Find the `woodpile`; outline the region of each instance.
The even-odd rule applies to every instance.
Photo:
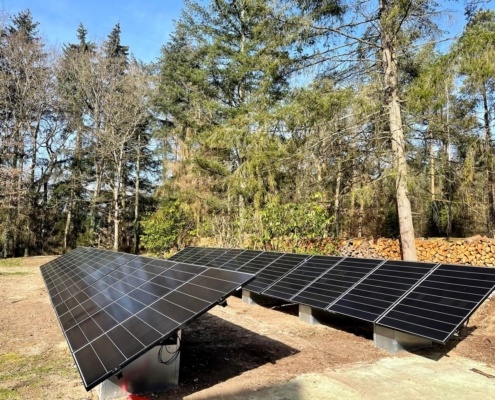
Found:
[[[418,260],[423,261],[481,266],[495,266],[495,239],[491,239],[483,236],[474,236],[474,237],[463,239],[448,239],[442,238],[430,239],[416,238],[416,245]],[[346,256],[350,256],[370,258],[380,258],[396,260],[401,259],[400,248],[398,240],[379,238],[381,239],[353,239],[344,241],[340,243],[338,249],[339,253]]]

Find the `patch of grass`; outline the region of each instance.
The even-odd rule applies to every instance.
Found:
[[[21,258],[12,258],[10,259],[0,259],[0,267],[17,267],[21,266],[22,260]]]
[[[5,396],[13,394],[18,399],[19,395],[16,391],[17,388],[24,387],[36,388],[42,386],[49,375],[56,375],[60,377],[75,377],[76,372],[75,368],[70,368],[67,358],[61,355],[59,351],[54,353],[29,356],[15,353],[9,353],[0,355],[0,385],[5,393],[0,392],[0,400],[12,398]]]
[[[19,395],[16,390],[10,389],[0,388],[0,400],[17,399],[19,398]]]
[[[22,276],[30,274],[27,272],[4,272],[0,271],[0,277],[5,276]]]

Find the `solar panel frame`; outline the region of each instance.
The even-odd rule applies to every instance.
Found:
[[[371,273],[364,277],[345,293],[329,305],[326,310],[371,322],[375,322],[385,312],[392,306],[414,286],[423,279],[430,272],[439,265],[437,263],[415,262],[391,260],[386,260],[371,272]],[[417,273],[405,270],[400,272],[400,268],[411,267],[418,269]],[[395,284],[395,288],[385,286],[381,286],[382,282],[391,284]],[[392,272],[403,276],[392,276]],[[420,271],[423,267],[423,273]]]
[[[259,256],[257,260],[263,257],[271,256],[275,257],[280,254],[280,256],[275,259],[263,268],[260,269],[256,274],[256,279],[244,287],[244,289],[255,293],[260,294],[276,282],[285,276],[298,266],[312,257],[302,254],[280,253],[264,252],[263,256]],[[243,266],[240,270],[247,266]],[[244,270],[248,273],[247,269]]]
[[[214,249],[210,252],[206,254],[201,258],[194,262],[194,263],[199,265],[208,266],[209,263],[212,262],[219,257],[224,254],[227,250],[228,249],[218,248],[212,248]]]
[[[226,269],[236,271],[238,270],[248,263],[252,261],[264,253],[263,251],[249,250],[245,250],[233,258],[224,263],[219,269]]]
[[[349,257],[341,258],[338,262],[323,270],[320,275],[313,275],[311,279],[306,278],[307,284],[294,294],[288,295],[288,287],[280,291],[284,284],[291,285],[293,292],[297,286],[290,282],[291,275],[296,275],[320,256],[308,256],[308,258],[291,269],[280,273],[280,277],[269,284],[267,282],[259,284],[255,281],[246,286],[246,290],[287,301],[295,302],[375,323],[379,325],[387,326],[385,322],[395,313],[415,307],[422,309],[420,301],[412,297],[419,288],[423,291],[421,295],[430,300],[437,297],[438,291],[444,292],[443,302],[447,301],[448,292],[453,293],[452,286],[466,284],[462,279],[446,275],[436,288],[425,286],[423,282],[427,282],[440,266],[444,268],[460,268],[464,274],[466,267],[447,264],[369,259],[378,264],[356,281],[325,307],[312,301],[305,301],[302,297],[306,290],[330,273],[337,273],[338,266],[350,262],[367,260]],[[453,326],[439,340],[439,336],[425,334],[426,330],[417,329],[407,330],[405,321],[399,321],[391,328],[431,339],[439,343],[445,343],[450,337],[486,298],[495,287],[488,283],[488,287],[472,288],[470,292],[458,292],[454,300],[465,307],[454,308],[450,305],[435,304],[428,310],[430,318],[411,313],[411,321],[420,317],[430,319],[430,326],[438,326],[443,318]],[[257,273],[259,278],[281,259],[263,261],[270,252],[231,249],[226,251],[211,263],[226,269],[245,270],[255,267],[251,272]],[[341,308],[347,300],[355,301],[360,298],[362,305],[354,312],[348,312]],[[230,262],[235,258],[243,254],[235,263]],[[412,271],[403,267],[413,267]],[[422,271],[414,271],[417,267]],[[285,253],[286,257],[292,253]],[[329,256],[322,256],[323,260]]]
[[[307,259],[264,290],[262,294],[287,301],[292,301],[293,298],[303,291],[315,281],[337,264],[344,259],[344,257],[322,256],[308,256]],[[328,259],[332,264],[330,265],[324,264]],[[325,266],[320,268],[320,264]]]
[[[375,324],[429,339],[437,343],[445,344],[451,337],[489,296],[495,289],[495,270],[484,267],[476,267],[447,264],[440,264],[420,282],[412,288],[392,307],[377,320]],[[438,282],[434,278],[443,276],[444,269],[449,274],[444,276],[452,280],[452,273],[490,275],[491,281],[483,280],[485,287],[477,294],[471,292],[466,294],[470,282],[459,281],[455,283],[450,283],[447,288],[434,287],[435,282],[445,286],[445,282]],[[435,321],[429,327],[421,324],[426,320]],[[471,303],[470,307],[460,307],[463,302]],[[450,300],[454,300],[458,305],[447,304]],[[422,311],[415,313],[416,310],[422,310],[426,312],[421,315]],[[424,289],[433,289],[435,292],[429,291]],[[465,278],[472,281],[472,278]],[[450,329],[446,328],[450,324]]]
[[[333,264],[329,265],[328,269],[291,299],[291,301],[319,309],[326,310],[332,304],[346,294],[350,289],[376,269],[380,265],[386,260],[370,259],[360,259],[352,257],[345,257],[339,260],[332,259]],[[335,293],[329,296],[328,292]],[[322,255],[322,259],[327,258]],[[333,273],[338,271],[338,275]],[[372,265],[369,268],[367,264]],[[357,270],[358,268],[363,271]]]
[[[185,259],[188,254],[192,251],[198,247],[191,246],[189,246],[185,248],[176,253],[172,256],[168,258],[168,260],[173,261],[179,261]]]
[[[206,264],[206,266],[208,266],[223,269],[228,269],[226,268],[222,268],[224,264],[235,258],[243,253],[246,250],[236,249],[226,249],[226,252]]]
[[[102,293],[118,283],[122,285],[122,296],[113,299],[107,298],[110,302],[99,309],[93,305],[87,309],[81,305],[88,303],[88,298],[79,296],[82,301],[78,303],[75,297],[71,308],[60,315],[52,300],[52,295],[49,296],[58,320],[86,389],[89,390],[108,378],[152,348],[174,334],[186,324],[206,312],[242,286],[254,279],[253,275],[164,260],[132,256],[132,258],[113,272],[115,276],[109,281],[110,274],[104,275],[97,281],[91,283],[89,293],[106,297]],[[70,260],[70,266],[83,259],[86,250],[79,250],[73,255],[69,254],[58,258],[56,263],[49,262],[40,268],[48,293],[55,277],[53,266],[61,266],[64,258]],[[70,326],[63,322],[63,315],[71,314],[76,307],[85,317],[75,324]],[[184,277],[183,282],[167,291],[165,286],[160,286],[167,273],[168,279]],[[140,289],[147,284],[162,288],[166,291],[159,297]],[[191,305],[186,306],[196,310],[188,310],[180,305],[169,302],[173,296],[189,300]],[[129,349],[114,344],[122,334],[128,338],[120,344],[129,343]],[[163,313],[166,305],[177,319],[181,315],[180,321],[176,321],[168,315]],[[137,287],[130,286],[125,279],[138,280],[142,283]],[[104,259],[112,259],[107,255],[102,254]],[[128,274],[121,274],[122,270],[126,270]],[[124,298],[129,309],[125,309]],[[100,356],[102,351],[106,357]],[[94,252],[99,250],[89,249]],[[143,292],[138,295],[137,291]]]
[[[186,258],[181,258],[180,262],[186,262],[192,264],[197,264],[197,261],[215,250],[214,248],[205,248],[197,247],[192,250],[192,251],[188,253]]]

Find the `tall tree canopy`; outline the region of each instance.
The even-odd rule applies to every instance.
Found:
[[[134,59],[130,48],[121,41],[123,28],[117,23],[103,40],[92,42],[83,23],[75,28],[75,41],[52,51],[39,34],[40,27],[28,10],[10,17],[0,28],[0,246],[3,257],[67,249],[82,243],[138,252],[144,248],[162,253],[198,239],[217,245],[293,250],[325,238],[383,236],[400,238],[403,258],[415,260],[415,236],[495,234],[495,158],[493,140],[495,77],[495,14],[479,2],[466,4],[466,25],[457,38],[450,38],[437,26],[446,7],[443,3],[421,0],[379,0],[364,2],[341,0],[206,0],[187,2],[156,64],[146,65]],[[329,246],[318,251],[332,252]]]

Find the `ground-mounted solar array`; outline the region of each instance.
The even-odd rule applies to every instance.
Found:
[[[396,261],[387,261],[382,263],[369,274],[362,278],[350,291],[346,293],[333,303],[327,307],[327,310],[372,322],[374,322],[405,293],[409,290],[438,264],[414,262]]]
[[[51,301],[80,373],[85,387],[89,390],[121,369],[154,346],[173,335],[185,324],[201,315],[217,304],[223,302],[226,297],[253,279],[254,275],[167,260],[162,260],[97,249],[79,248],[50,262],[41,267],[41,272],[50,296]]]
[[[495,289],[495,269],[431,263],[328,256],[317,256],[247,250],[189,247],[173,256],[174,260],[195,263],[207,263],[221,269],[250,272],[258,276],[244,289],[260,294],[326,311],[345,315],[429,339],[439,343],[445,343],[477,308]]]
[[[437,342],[445,343],[495,288],[495,268],[471,267],[442,264],[411,290],[383,316],[377,322],[381,325],[430,339]]]

